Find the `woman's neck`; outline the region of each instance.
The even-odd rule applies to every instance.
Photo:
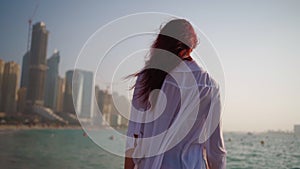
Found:
[[[183,56],[182,60],[186,60],[191,61],[193,60],[191,56],[188,55],[184,57]]]

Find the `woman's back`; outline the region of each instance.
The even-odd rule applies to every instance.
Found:
[[[156,119],[152,117],[151,123],[148,116],[142,118],[147,123],[142,123],[136,128],[136,123],[130,122],[129,126],[128,135],[132,135],[135,132],[129,130],[138,130],[139,137],[144,138],[154,138],[158,135],[162,135],[164,139],[154,139],[147,141],[140,139],[137,143],[137,149],[142,150],[135,154],[141,157],[134,160],[139,168],[161,168],[165,169],[169,168],[176,169],[205,168],[206,163],[203,156],[203,150],[205,146],[209,155],[208,160],[221,165],[216,168],[221,168],[225,166],[225,151],[218,120],[214,125],[208,113],[214,113],[213,117],[219,118],[220,108],[218,87],[213,79],[211,79],[207,73],[197,65],[195,61],[183,61],[167,75],[162,86],[162,91],[165,95],[165,97],[158,96],[156,106],[166,106]],[[148,107],[145,105],[141,106],[142,102],[138,99],[133,99],[133,104],[143,107]],[[215,139],[207,139],[212,133]],[[160,103],[164,102],[163,99],[167,99],[165,105]],[[155,110],[146,113],[156,113]]]

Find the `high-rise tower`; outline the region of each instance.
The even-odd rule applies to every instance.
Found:
[[[65,77],[65,88],[63,102],[64,103],[63,106],[63,111],[66,112],[71,113],[75,113],[74,104],[73,105],[72,88],[72,80],[74,71],[72,70],[68,71],[67,70]]]
[[[21,87],[23,87],[28,88],[29,74],[30,55],[30,51],[28,51],[24,54],[23,58],[22,63],[21,81]]]
[[[0,58],[0,110],[1,112],[2,102],[2,93],[3,79],[4,70],[5,64],[4,60],[1,60]]]
[[[44,103],[44,98],[45,82],[47,66],[46,60],[47,46],[48,36],[49,32],[46,30],[46,26],[43,22],[39,22],[33,25],[31,42],[29,72],[29,78],[27,94],[27,103],[29,106],[36,105],[43,105]]]
[[[2,104],[1,105],[0,111],[3,111],[8,113],[12,113],[16,112],[16,105],[17,91],[19,83],[20,70],[20,66],[17,63],[13,62],[7,62],[5,64],[2,82],[1,101]]]
[[[56,103],[55,111],[60,112],[64,111],[63,110],[64,101],[65,85],[65,78],[59,77],[58,76],[57,87],[57,91],[56,96],[57,94]]]
[[[57,95],[58,81],[59,69],[60,55],[58,51],[56,49],[53,54],[47,61],[47,65],[48,67],[46,75],[45,94],[44,101],[44,105],[54,110],[55,110],[56,106]]]
[[[65,95],[64,96],[64,111],[66,112],[70,112],[75,113],[75,111],[77,112],[80,118],[87,118],[87,119],[92,117],[93,103],[92,97],[93,95],[94,90],[93,83],[93,73],[88,71],[80,70],[76,69],[78,70],[71,70],[66,73]]]

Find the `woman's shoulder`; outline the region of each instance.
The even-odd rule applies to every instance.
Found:
[[[183,60],[180,64],[179,62],[179,65],[174,68],[171,72],[188,72],[199,71],[203,71],[203,69],[198,65],[196,61],[192,60],[191,61],[187,60]]]
[[[173,71],[171,71],[169,76],[173,77],[177,77],[180,79],[185,79],[190,76],[192,78],[194,78],[197,83],[197,85],[208,87],[218,87],[218,83],[217,82],[205,69],[200,66],[199,66],[197,62],[193,60],[191,61],[184,60],[184,61],[177,66]]]

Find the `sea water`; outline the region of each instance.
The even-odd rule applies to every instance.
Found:
[[[42,130],[4,130],[0,131],[0,168],[3,169],[119,169],[123,168],[123,158],[110,153],[103,149],[93,142],[90,138],[86,136],[82,130],[62,129],[58,130],[50,129],[44,129]],[[231,169],[248,168],[289,168],[300,168],[300,137],[290,133],[258,133],[254,134],[246,133],[239,133],[225,132],[224,137],[227,153],[227,168]],[[114,142],[123,141],[120,137],[109,138],[109,130],[103,129],[103,137],[101,142],[115,144]]]

